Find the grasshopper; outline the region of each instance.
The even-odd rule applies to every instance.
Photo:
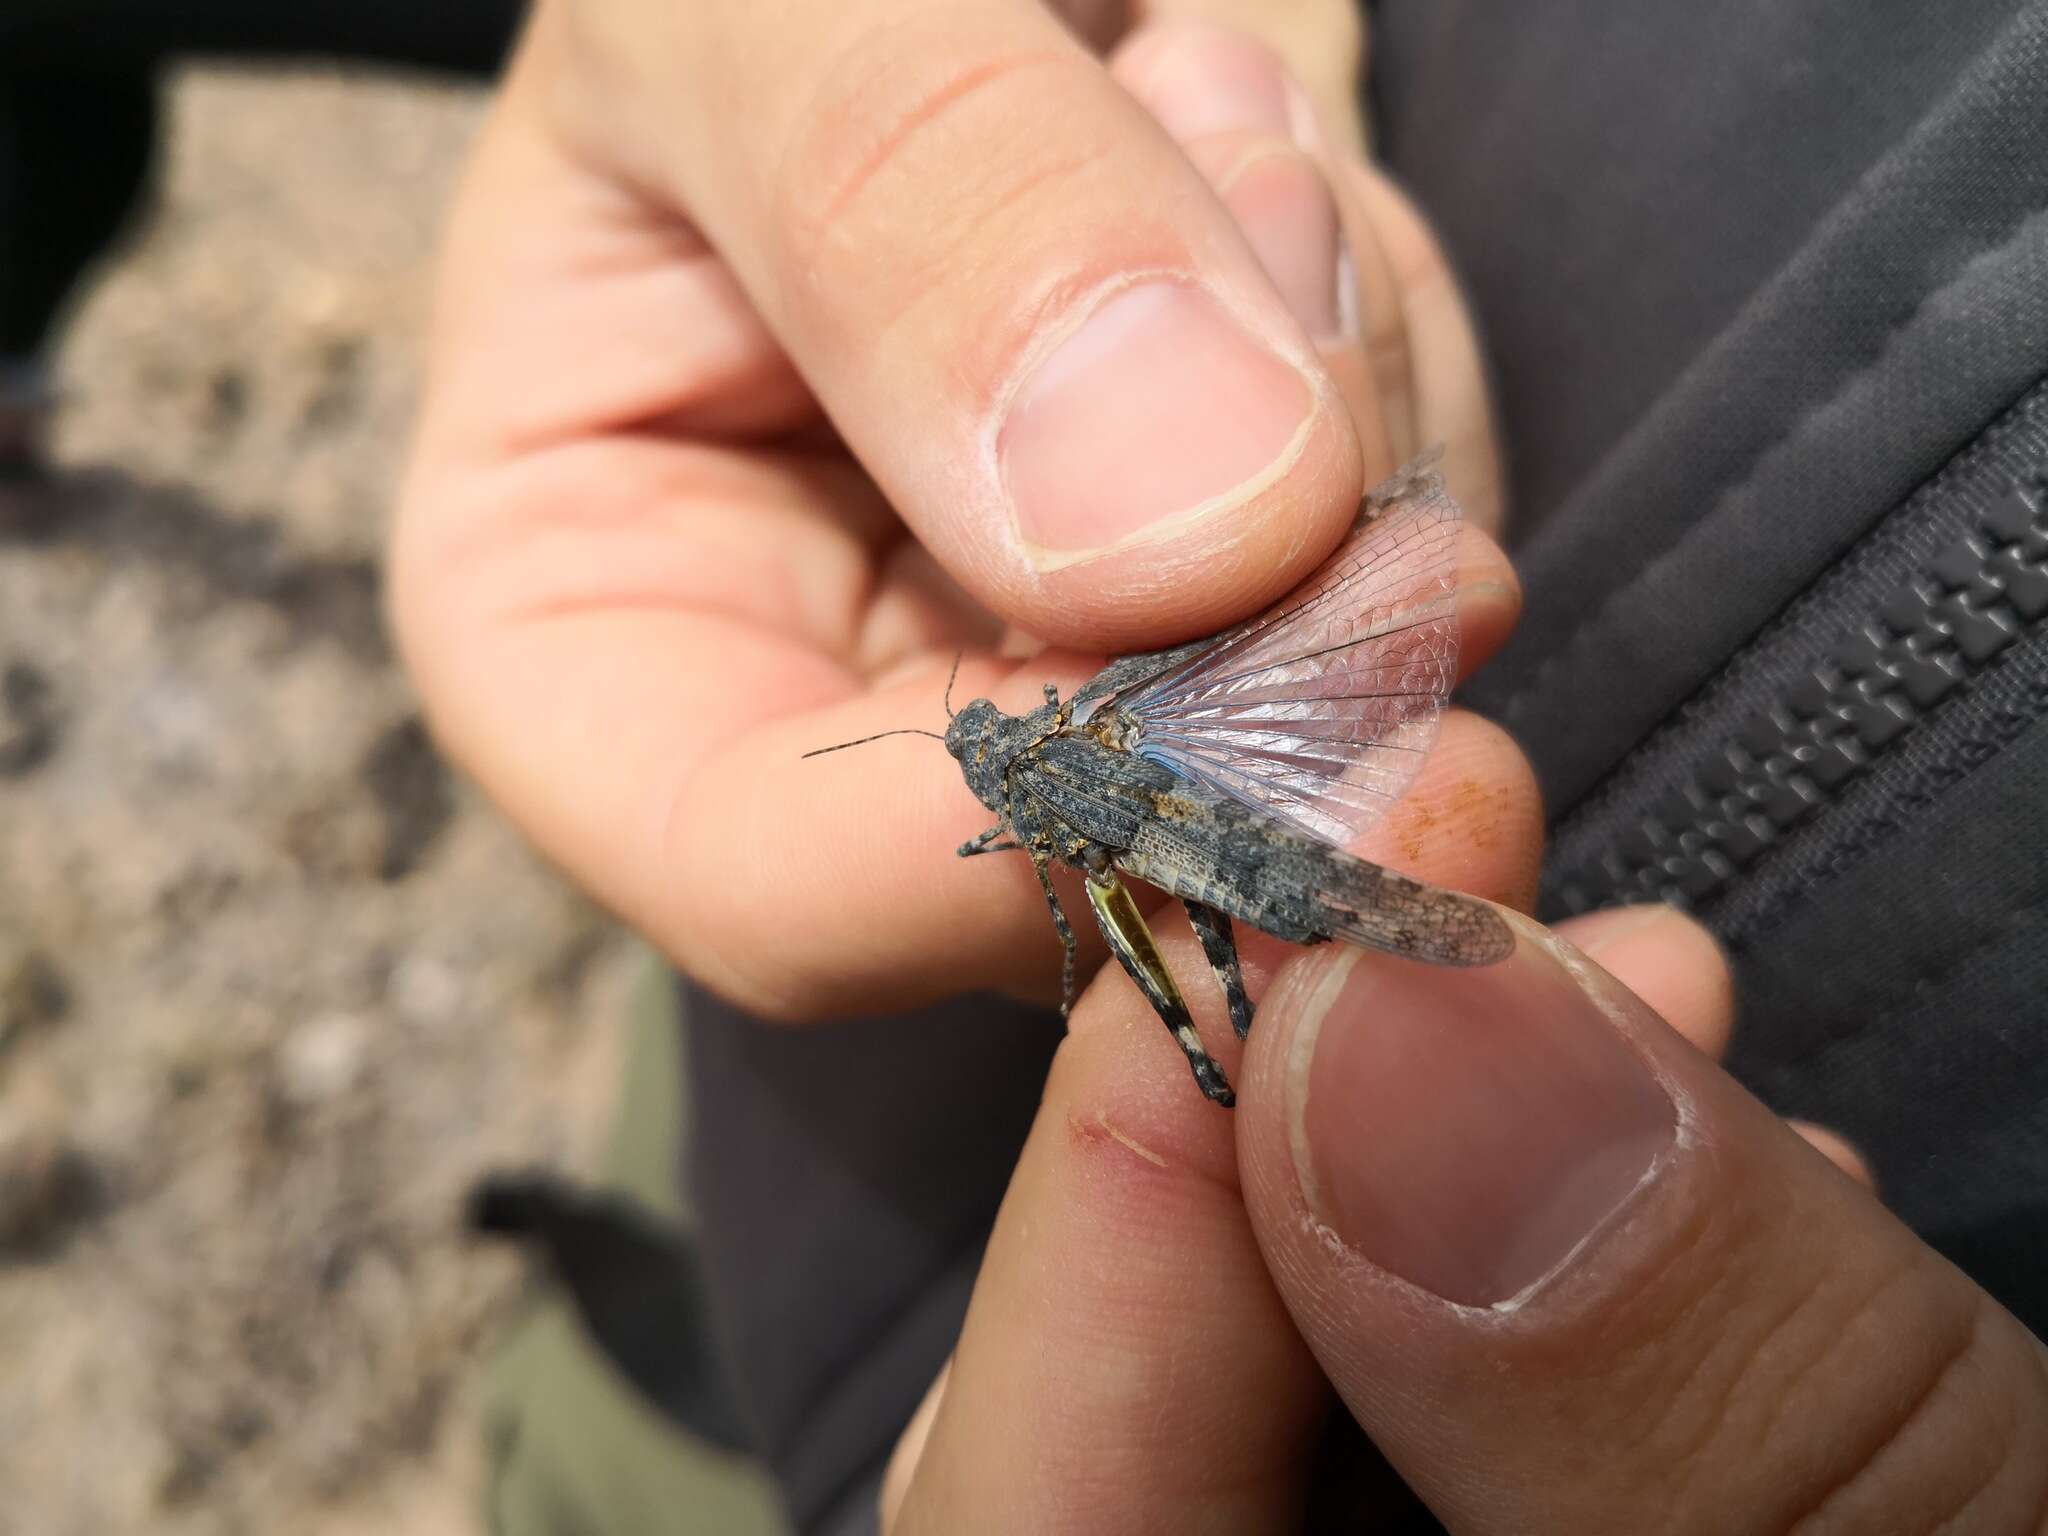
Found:
[[[1122,877],[1128,875],[1181,899],[1225,996],[1234,1033],[1245,1038],[1253,1021],[1231,926],[1237,920],[1298,945],[1340,940],[1440,965],[1478,966],[1504,959],[1515,943],[1505,920],[1486,902],[1423,884],[1348,854],[1339,847],[1376,821],[1408,786],[1428,750],[1456,674],[1457,630],[1450,573],[1461,515],[1427,459],[1368,494],[1347,540],[1312,578],[1264,615],[1219,636],[1112,662],[1065,701],[1047,684],[1043,706],[1015,716],[980,698],[953,712],[942,740],[996,824],[958,849],[961,857],[1020,850],[1030,857],[1063,947],[1063,1015],[1074,999],[1076,939],[1049,874],[1055,861],[1082,871],[1092,911],[1111,951],[1173,1034],[1206,1097],[1230,1107],[1235,1092],[1199,1037],[1187,1005]]]

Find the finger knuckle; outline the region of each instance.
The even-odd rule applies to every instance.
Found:
[[[1818,1356],[1807,1375],[1813,1397],[1825,1390],[1836,1419],[1800,1486],[1797,1508],[1783,1528],[1797,1536],[1837,1536],[1880,1528],[1910,1531],[2038,1532],[2048,1497],[2048,1470],[2038,1452],[2048,1441],[2048,1391],[2038,1353],[2005,1314],[1978,1292],[1961,1301],[1920,1293],[1955,1291],[1949,1276],[1932,1277],[1924,1264],[1886,1289],[1889,1296],[1834,1331],[1835,1347]]]
[[[1040,39],[964,35],[958,26],[920,22],[878,27],[848,47],[794,123],[773,181],[776,283],[784,302],[804,323],[829,324],[838,306],[813,302],[859,286],[870,326],[877,308],[885,321],[948,278],[955,281],[1013,247],[1073,178],[1087,175],[1102,146],[1085,123],[1062,118],[1056,104],[1075,95],[1063,81],[1096,67],[1075,49]]]
[[[1786,1272],[1709,1222],[1685,1267],[1696,1283],[1683,1286],[1656,1348],[1639,1352],[1615,1384],[1638,1409],[1618,1420],[1625,1462],[1660,1471],[1661,1501],[1676,1509],[1752,1508],[1767,1528],[1805,1536],[1839,1536],[1872,1529],[2033,1531],[2048,1474],[2028,1473],[2023,1447],[2048,1435],[2048,1400],[2038,1356],[2008,1317],[1930,1254],[1916,1252],[1878,1263],[1816,1263],[1787,1284]]]

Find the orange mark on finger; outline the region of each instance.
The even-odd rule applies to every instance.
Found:
[[[1438,813],[1422,801],[1406,801],[1401,804],[1398,813],[1398,824],[1394,829],[1404,860],[1411,867],[1423,861],[1426,847],[1440,820]]]
[[[1447,800],[1446,810],[1449,815],[1467,824],[1469,828],[1469,839],[1475,848],[1490,849],[1499,842],[1498,804],[1503,792],[1488,789],[1475,779],[1465,778],[1456,784]]]
[[[1165,1158],[1140,1143],[1111,1124],[1103,1113],[1098,1112],[1092,1123],[1082,1119],[1070,1112],[1068,1118],[1070,1129],[1079,1140],[1097,1142],[1107,1137],[1150,1164],[1163,1169],[1168,1166]]]
[[[1443,792],[1424,799],[1402,801],[1389,826],[1408,865],[1422,864],[1431,846],[1441,846],[1445,833],[1454,827],[1473,850],[1488,851],[1499,846],[1515,822],[1520,800],[1514,788],[1506,786],[1491,787],[1480,779],[1468,777],[1457,780]]]

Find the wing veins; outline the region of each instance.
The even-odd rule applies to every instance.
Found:
[[[1438,612],[1389,629],[1379,630],[1314,651],[1292,653],[1284,658],[1263,663],[1247,670],[1217,678],[1201,678],[1201,687],[1205,690],[1221,687],[1233,682],[1255,677],[1278,668],[1335,654],[1340,651],[1378,639],[1409,632],[1430,624],[1443,622],[1447,616]],[[1439,657],[1431,657],[1405,664],[1420,665]]]
[[[1370,551],[1379,558],[1363,564],[1372,536],[1364,531],[1384,519],[1368,519],[1352,537],[1359,547],[1341,556],[1338,570],[1300,602],[1276,610],[1253,621],[1214,648],[1195,654],[1164,674],[1156,674],[1133,685],[1147,693],[1176,678],[1196,676],[1200,669],[1242,651],[1248,643],[1270,631],[1343,596],[1369,597],[1382,589],[1374,586],[1359,594],[1351,590],[1358,579],[1393,556],[1407,553],[1408,546],[1430,533],[1454,535],[1456,523],[1428,502],[1394,513],[1383,522],[1391,524],[1406,516],[1416,525],[1397,536],[1386,549]],[[1435,513],[1425,523],[1425,513]],[[1440,574],[1434,578],[1440,584],[1444,579]]]

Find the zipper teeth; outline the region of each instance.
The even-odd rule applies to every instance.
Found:
[[[1695,763],[1692,771],[1591,862],[1547,881],[1556,904],[1573,913],[1629,902],[1660,900],[1694,906],[1717,895],[1951,696],[1993,667],[2017,643],[2048,627],[2048,472],[2013,485],[1967,533],[1947,545],[1878,607],[1876,618],[1840,638],[1808,674],[1779,689],[1775,698]]]
[[[1713,903],[1713,923],[1722,940],[1737,949],[1775,926],[1816,887],[1841,876],[1938,805],[1942,797],[2048,717],[2048,628],[2038,628],[2028,639],[2012,648],[1992,671],[1944,708],[1941,719],[1913,734],[1836,803],[1785,840],[1764,868],[1753,871]]]

